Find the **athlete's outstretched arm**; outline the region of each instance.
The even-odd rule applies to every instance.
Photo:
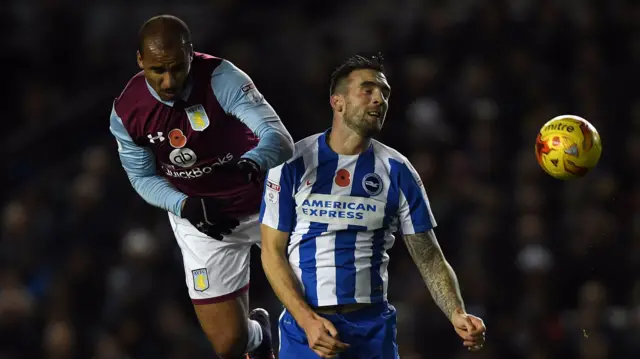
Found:
[[[445,258],[433,230],[420,233],[403,235],[403,238],[408,250],[420,273],[434,301],[447,317],[450,321],[454,312],[465,312],[464,304],[455,272]]]
[[[179,191],[164,178],[156,174],[156,167],[154,157],[150,150],[139,146],[134,143],[116,112],[112,109],[110,121],[110,130],[114,137],[116,138],[120,160],[135,191],[147,202],[152,205],[168,211],[180,216],[182,209],[182,203],[188,197]]]
[[[214,94],[225,111],[237,118],[247,126],[259,139],[258,146],[241,156],[253,160],[263,171],[277,166],[289,159],[293,154],[294,143],[291,136],[272,107],[260,93],[249,76],[229,61],[223,60],[212,73],[211,84]]]
[[[315,316],[315,313],[307,303],[304,298],[299,284],[292,271],[286,255],[287,245],[290,233],[280,231],[264,224],[261,224],[262,245],[261,252],[262,265],[265,273],[275,293],[283,304],[300,325]]]

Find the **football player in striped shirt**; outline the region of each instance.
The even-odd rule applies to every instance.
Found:
[[[283,164],[269,170],[261,209],[262,257],[263,268],[275,292],[286,308],[280,318],[280,358],[381,358],[385,359],[398,358],[395,309],[387,300],[389,250],[394,243],[394,232],[399,231],[434,300],[452,324],[455,331],[469,350],[480,350],[484,343],[485,325],[481,319],[466,312],[455,273],[443,255],[433,230],[436,225],[423,184],[408,159],[395,150],[373,139],[383,126],[388,106],[390,91],[380,56],[369,58],[355,55],[335,70],[331,78],[330,103],[333,110],[333,126],[324,133],[313,135],[296,143],[294,156]]]

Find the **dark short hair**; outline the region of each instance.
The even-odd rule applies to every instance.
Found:
[[[190,30],[185,22],[176,16],[170,15],[159,15],[151,18],[144,23],[140,28],[138,34],[138,43],[140,54],[143,54],[146,39],[151,36],[164,36],[162,38],[173,37],[182,39],[185,43],[185,45],[191,45],[191,35]]]
[[[330,95],[334,95],[340,82],[345,80],[354,70],[369,69],[384,73],[385,69],[383,63],[383,56],[381,52],[372,56],[355,55],[350,57],[333,71],[330,78]]]

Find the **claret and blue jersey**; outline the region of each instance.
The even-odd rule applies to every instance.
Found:
[[[436,225],[424,187],[417,173],[405,157],[395,150],[375,140],[365,152],[351,156],[337,154],[327,144],[327,132],[306,138],[296,143],[294,158],[268,172],[261,209],[260,221],[265,225],[290,234],[287,253],[290,264],[303,289],[306,300],[314,307],[356,303],[376,303],[386,301],[388,280],[387,269],[389,258],[387,252],[394,243],[394,232],[401,231],[404,235],[427,231]]]
[[[121,94],[114,102],[110,122],[110,130],[117,140],[119,156],[134,188],[147,202],[180,216],[182,202],[188,196],[208,196],[228,199],[232,204],[224,208],[226,214],[236,216],[254,215],[259,205],[262,190],[251,184],[242,184],[241,179],[228,174],[219,176],[214,169],[218,166],[243,158],[251,159],[263,169],[274,167],[290,157],[293,141],[277,114],[257,88],[249,76],[229,61],[206,54],[195,52],[191,71],[183,92],[176,101],[162,101],[140,72],[131,79]]]

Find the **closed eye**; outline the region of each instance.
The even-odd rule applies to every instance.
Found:
[[[370,94],[377,88],[379,88],[382,94],[385,99],[388,99],[390,95],[390,89],[387,84],[371,81],[363,81],[365,82],[361,83],[361,87],[365,89],[365,93]]]

